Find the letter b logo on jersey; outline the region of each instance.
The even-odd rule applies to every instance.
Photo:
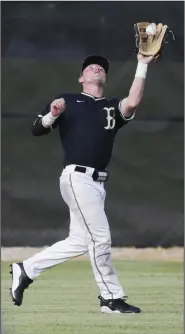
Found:
[[[107,122],[107,126],[103,128],[108,129],[113,129],[115,126],[116,120],[115,122],[114,114],[113,112],[113,116],[112,117],[110,113],[112,109],[114,111],[114,107],[109,107],[111,108],[104,107],[103,109],[107,111],[107,118],[106,116]]]

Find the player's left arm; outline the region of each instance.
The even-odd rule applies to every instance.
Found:
[[[152,56],[148,57],[138,54],[137,59],[138,57],[138,63],[134,80],[130,89],[129,94],[127,97],[122,99],[119,104],[119,109],[122,115],[125,120],[129,120],[133,118],[135,114],[136,109],[140,103],[143,97],[144,90],[146,78],[146,76],[148,68],[148,64],[153,60]]]

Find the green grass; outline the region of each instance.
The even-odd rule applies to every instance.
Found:
[[[162,262],[116,261],[114,263],[126,293],[129,297],[127,301],[137,306],[141,307],[143,313],[131,315],[101,314],[99,311],[99,301],[97,298],[99,291],[96,285],[89,262],[85,261],[71,261],[56,267],[42,274],[26,291],[24,297],[24,304],[20,307],[14,306],[9,295],[9,288],[11,284],[11,276],[8,274],[9,270],[8,263],[2,263],[2,320],[5,334],[79,334],[183,334],[183,263]]]

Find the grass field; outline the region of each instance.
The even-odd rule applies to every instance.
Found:
[[[24,298],[24,304],[20,307],[14,306],[9,295],[9,288],[11,284],[11,276],[8,274],[9,270],[8,263],[2,263],[2,321],[5,334],[87,334],[183,334],[183,264],[178,262],[166,262],[122,261],[114,261],[119,277],[119,279],[129,297],[127,301],[137,306],[141,307],[143,313],[131,315],[101,314],[99,311],[99,301],[97,298],[99,291],[96,285],[89,262],[87,261],[72,261],[56,267],[42,274],[30,287],[25,293]]]

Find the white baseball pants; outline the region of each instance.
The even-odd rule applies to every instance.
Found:
[[[109,226],[104,209],[105,198],[106,194],[103,183],[93,181],[92,176],[94,169],[87,166],[86,174],[74,171],[76,165],[70,165],[64,169],[60,178],[60,188],[62,196],[69,208],[70,212],[70,218],[69,237],[64,240],[58,242],[35,255],[23,261],[24,268],[28,276],[32,279],[40,275],[43,271],[68,260],[84,254],[88,252],[96,281],[99,287],[101,296],[105,299],[114,299],[121,298],[125,295],[122,287],[119,283],[116,272],[111,262],[111,239]]]

